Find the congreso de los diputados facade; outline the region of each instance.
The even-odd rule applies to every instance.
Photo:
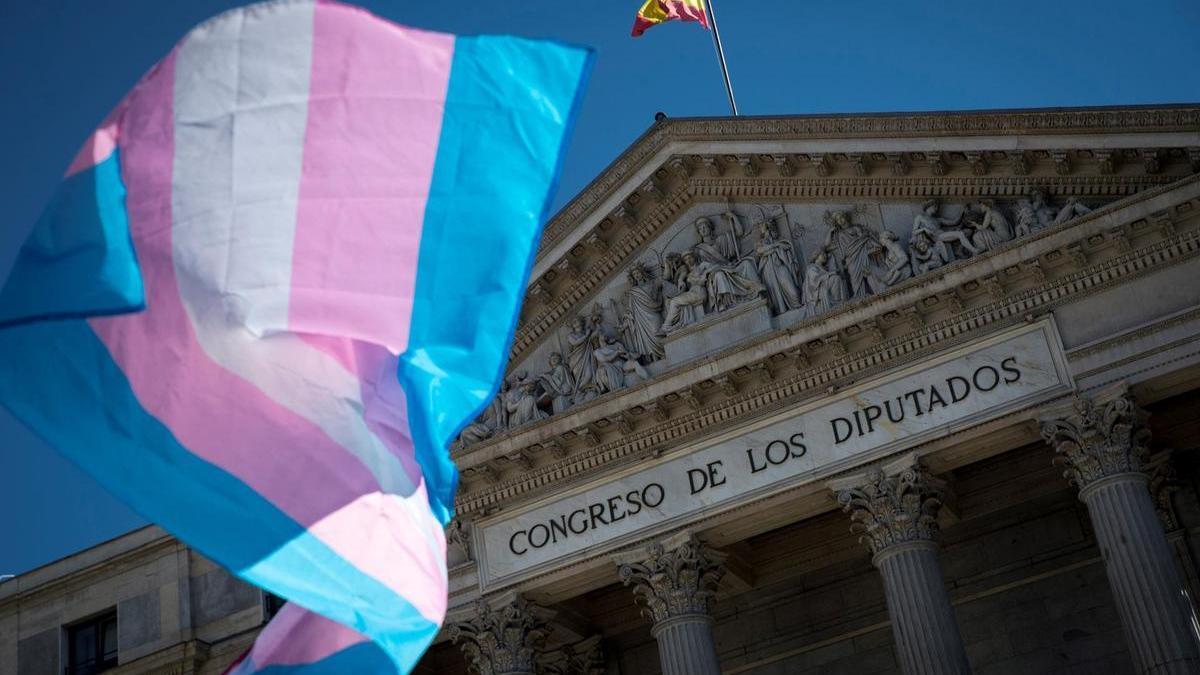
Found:
[[[1200,107],[1187,105],[951,113],[660,119],[546,225],[501,391],[452,447],[462,475],[456,518],[448,531],[451,597],[447,623],[418,674],[541,675],[1200,673]],[[0,583],[0,675],[71,673],[219,673],[246,648],[280,601],[234,578],[152,526]]]

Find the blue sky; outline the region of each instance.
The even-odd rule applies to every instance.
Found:
[[[755,115],[1200,102],[1200,4],[1193,0],[1039,0],[933,2],[929,0],[717,0],[722,32],[741,112]],[[82,140],[136,81],[191,25],[238,3],[225,0],[35,0],[0,0],[0,143],[9,159],[0,165],[0,200],[5,215],[0,231],[0,277],[6,275],[15,251]],[[399,23],[461,33],[509,33],[556,38],[597,48],[596,68],[566,160],[557,206],[566,202],[644,130],[660,110],[672,116],[724,115],[728,109],[708,34],[693,25],[666,25],[635,41],[628,34],[639,0],[461,0],[451,3],[410,0],[381,0],[358,3]],[[143,521],[0,411],[0,573],[25,571],[141,525]]]

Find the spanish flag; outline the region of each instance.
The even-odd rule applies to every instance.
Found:
[[[709,28],[708,17],[704,0],[647,0],[637,13],[632,31],[633,37],[640,37],[648,28],[670,20],[678,20],[699,22],[705,29]]]

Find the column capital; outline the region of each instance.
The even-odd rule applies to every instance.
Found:
[[[542,654],[549,631],[547,620],[549,611],[530,602],[519,594],[510,601],[495,608],[483,597],[476,602],[475,615],[466,621],[448,625],[448,635],[453,642],[459,645],[473,671],[479,675],[533,675],[537,670],[537,662]]]
[[[656,625],[673,619],[697,615],[708,616],[711,609],[711,602],[724,571],[722,564],[726,556],[709,548],[693,535],[689,534],[678,540],[652,544],[646,550],[646,556],[642,561],[618,564],[618,576],[625,585],[633,585],[635,594],[643,605],[643,611]]]
[[[600,636],[596,635],[574,644],[568,644],[546,655],[545,659],[541,661],[540,672],[546,675],[603,675],[606,671],[606,665]]]
[[[860,541],[866,544],[873,556],[878,556],[887,549],[901,544],[917,542],[935,543],[938,532],[936,517],[944,496],[945,483],[931,475],[920,463],[915,455],[908,455],[883,467],[861,474],[833,481],[829,483],[844,511],[850,514],[852,520],[851,531],[861,533]]]
[[[1069,409],[1041,419],[1041,434],[1044,440],[1053,447],[1058,456],[1055,461],[1064,467],[1064,476],[1081,491],[1103,479],[1123,474],[1146,474],[1149,453],[1150,431],[1146,423],[1147,414],[1137,406],[1129,392],[1122,388],[1091,397],[1075,396]]]

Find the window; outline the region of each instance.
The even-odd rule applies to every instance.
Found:
[[[271,593],[264,591],[264,617],[265,621],[269,621],[278,613],[285,603],[285,599]]]
[[[117,667],[118,640],[117,635],[117,612],[113,610],[106,613],[71,626],[67,628],[68,646],[68,664],[65,675],[92,675]]]

